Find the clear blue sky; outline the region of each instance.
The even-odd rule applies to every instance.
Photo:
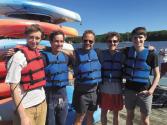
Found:
[[[75,28],[79,31],[79,35],[83,35],[82,34],[86,29],[90,29],[94,30],[97,35],[102,34],[111,31],[116,31],[121,33],[128,32],[129,32],[134,28],[138,26],[145,26],[149,31],[162,30],[167,30],[167,0],[34,0],[47,3],[71,10],[76,12],[79,13],[82,19],[82,26],[78,23],[63,23],[60,25],[70,26]]]

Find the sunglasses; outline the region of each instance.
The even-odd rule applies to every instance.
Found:
[[[118,43],[118,40],[109,40],[106,42],[111,43]]]
[[[95,42],[91,40],[83,40],[84,43],[89,42],[91,44],[93,44]]]

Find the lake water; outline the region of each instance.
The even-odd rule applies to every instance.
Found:
[[[167,47],[167,41],[158,41],[154,42],[156,41],[150,42],[152,41],[147,42],[146,40],[145,45],[146,46],[151,45],[155,47],[157,50],[158,51],[162,48]],[[94,47],[97,48],[102,49],[106,49],[107,47],[105,43],[95,43]],[[130,46],[132,45],[132,42],[127,42],[129,41],[125,42],[121,42],[119,45],[119,48]],[[74,47],[76,48],[81,47],[82,43],[78,43],[74,44]]]

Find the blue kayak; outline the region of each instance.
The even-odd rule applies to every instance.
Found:
[[[62,8],[48,4],[39,2],[32,1],[26,0],[0,0],[0,15],[3,15],[7,17],[11,17],[18,18],[34,20],[39,20],[43,22],[47,22],[57,24],[64,22],[81,22],[81,18],[79,14],[75,12]]]

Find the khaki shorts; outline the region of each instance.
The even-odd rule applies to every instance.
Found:
[[[30,119],[31,123],[31,125],[45,125],[46,119],[47,107],[46,100],[43,101],[43,102],[35,106],[25,109],[25,111],[27,115]],[[13,120],[13,125],[21,125],[20,123],[20,119],[18,114],[16,112],[16,116],[15,114]]]
[[[138,92],[126,89],[125,90],[125,105],[126,109],[130,110],[134,110],[136,106],[139,106],[140,107],[140,111],[146,115],[149,115],[151,112],[152,104],[152,100],[153,96],[152,95],[148,96],[144,94],[138,94]]]

